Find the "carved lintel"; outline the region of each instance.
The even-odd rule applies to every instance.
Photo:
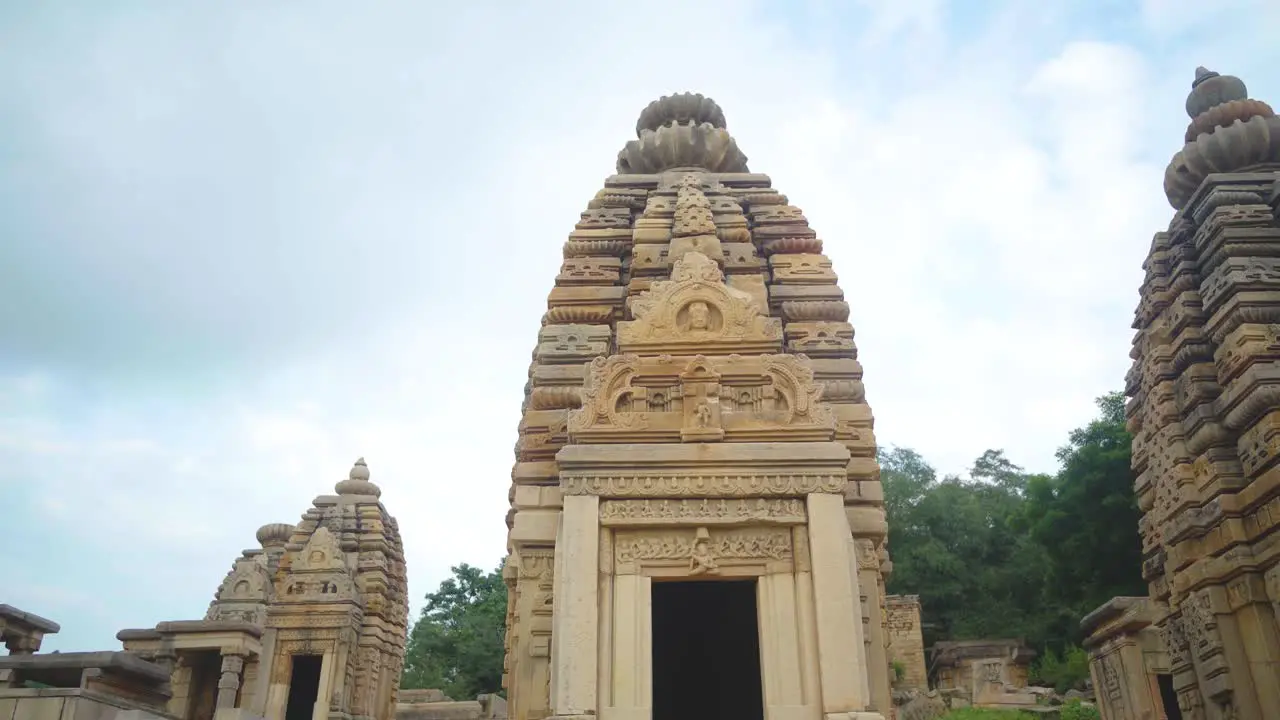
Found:
[[[580,476],[563,473],[561,479],[564,495],[598,495],[606,497],[660,497],[677,498],[700,497],[714,498],[731,497],[788,496],[797,497],[815,493],[843,493],[848,480],[843,471],[807,474],[793,473],[702,473],[698,474],[676,473],[665,474],[589,475]]]
[[[714,570],[721,570],[728,565],[748,563],[791,562],[793,558],[792,531],[786,528],[764,528],[737,530],[723,530],[701,527],[677,530],[616,532],[614,545],[615,565],[618,573],[635,572],[638,564],[651,562],[671,566],[685,566],[689,574],[699,574]]]
[[[609,500],[602,502],[600,511],[601,523],[608,526],[715,525],[760,524],[803,524],[806,520],[805,503],[798,499],[665,499]]]

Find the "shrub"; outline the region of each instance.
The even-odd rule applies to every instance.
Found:
[[[1083,689],[1090,676],[1087,651],[1074,646],[1068,646],[1061,655],[1047,648],[1044,653],[1032,666],[1030,670],[1031,682],[1038,684],[1053,687],[1059,694],[1071,689]]]
[[[994,709],[968,707],[952,710],[938,720],[1030,720],[1033,716],[1029,713],[1025,713],[1015,710]]]
[[[906,669],[904,663],[898,660],[893,660],[891,664],[895,682],[902,682],[905,677]]]
[[[1093,705],[1087,705],[1083,703],[1078,699],[1073,699],[1068,701],[1061,707],[1060,716],[1061,720],[1101,720],[1101,716],[1097,707]]]

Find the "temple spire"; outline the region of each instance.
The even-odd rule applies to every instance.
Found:
[[[628,142],[618,156],[617,172],[621,174],[654,174],[677,168],[696,169],[724,173],[748,172],[746,158],[726,129],[725,114],[715,101],[700,94],[686,92],[663,97],[649,104],[641,113],[636,126],[637,139]]]
[[[348,478],[337,483],[334,488],[339,495],[358,495],[379,497],[381,493],[380,488],[370,481],[370,473],[364,458],[360,456],[354,464],[349,473]]]
[[[1208,175],[1215,173],[1237,172],[1280,165],[1280,143],[1273,138],[1280,137],[1280,121],[1267,103],[1248,98],[1247,88],[1240,78],[1219,73],[1201,66],[1196,69],[1191,90],[1186,100],[1185,109],[1191,120],[1184,137],[1185,145],[1173,158],[1166,170],[1164,185],[1167,198],[1174,209],[1182,209]]]

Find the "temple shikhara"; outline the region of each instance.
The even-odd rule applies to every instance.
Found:
[[[603,720],[677,720],[728,717],[805,720],[877,718],[890,711],[884,592],[886,530],[870,410],[865,399],[849,309],[817,232],[765,175],[751,173],[717,103],[698,94],[682,94],[654,101],[640,114],[635,136],[618,155],[617,172],[591,200],[568,238],[530,367],[510,495],[506,683],[511,711],[519,719],[599,717]]]
[[[1267,720],[1280,717],[1280,532],[1280,378],[1280,120],[1265,103],[1249,98],[1241,80],[1200,68],[1185,106],[1191,120],[1183,146],[1165,171],[1165,193],[1176,211],[1167,231],[1155,233],[1134,325],[1133,367],[1126,381],[1128,427],[1133,436],[1133,459],[1148,598],[1115,598],[1085,619],[1093,680],[1104,719],[1131,720],[1166,717],[1193,720]]]
[[[244,551],[220,585],[204,619],[160,623],[153,628],[122,630],[118,635],[124,651],[36,655],[41,635],[59,631],[58,624],[0,605],[0,629],[13,654],[0,660],[0,718],[18,720],[53,718],[106,720],[124,713],[137,720],[176,718],[182,720],[393,720],[407,637],[408,597],[403,549],[398,527],[379,500],[381,493],[362,458],[335,487],[335,494],[317,497],[298,525],[271,523],[257,530],[258,548]]]

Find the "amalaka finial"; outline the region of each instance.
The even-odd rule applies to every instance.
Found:
[[[1192,88],[1186,100],[1185,109],[1191,120],[1184,136],[1185,144],[1182,150],[1175,154],[1165,172],[1165,193],[1174,209],[1182,209],[1209,174],[1241,171],[1245,169],[1280,166],[1280,147],[1270,139],[1280,135],[1280,119],[1267,103],[1248,98],[1246,86],[1238,77],[1220,74],[1201,66],[1196,69]]]
[[[686,92],[662,97],[650,103],[641,113],[636,126],[637,140],[629,141],[618,156],[616,168],[619,174],[654,174],[677,168],[695,168],[718,173],[748,173],[746,158],[727,131],[724,113],[715,101],[700,94]]]
[[[1247,90],[1243,82],[1235,76],[1223,75],[1201,66],[1196,69],[1195,78],[1192,84],[1192,89],[1186,100],[1186,111],[1192,120],[1214,107],[1234,101],[1247,99]]]
[[[723,111],[715,101],[699,93],[684,92],[662,97],[650,103],[641,113],[636,126],[637,137],[641,137],[645,130],[656,131],[660,128],[676,124],[697,126],[706,123],[717,129],[726,129],[726,121]]]
[[[364,458],[360,457],[355,462],[346,479],[339,482],[334,486],[339,495],[364,495],[378,497],[381,492],[379,487],[370,481],[370,472]]]
[[[358,480],[368,480],[371,476],[366,462],[363,457],[359,457],[349,473],[349,479]]]
[[[276,547],[283,547],[295,530],[295,526],[287,523],[270,523],[260,527],[256,533],[256,537],[260,545],[265,549]]]

